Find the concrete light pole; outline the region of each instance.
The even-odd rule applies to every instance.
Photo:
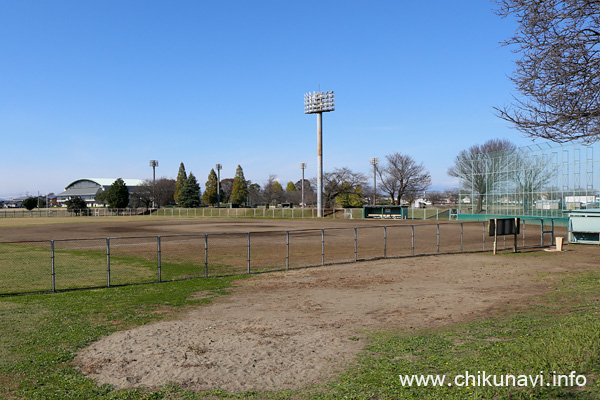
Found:
[[[149,165],[152,167],[153,171],[153,190],[152,195],[153,193],[152,200],[152,208],[155,208],[155,168],[159,165],[158,160],[150,160]]]
[[[323,217],[323,162],[322,139],[322,113],[333,111],[335,110],[334,99],[334,91],[317,92],[312,93],[308,93],[304,95],[305,110],[305,114],[317,114],[317,217]]]
[[[373,158],[370,160],[370,164],[373,165],[373,180],[374,186],[373,201],[373,205],[376,205],[376,174],[377,166],[379,162],[379,159],[377,158]]]
[[[217,184],[217,192],[218,204],[218,208],[220,208],[220,172],[222,168],[222,164],[216,164],[217,173],[218,177]]]
[[[301,198],[302,208],[304,208],[304,181],[305,175],[304,173],[307,166],[307,164],[305,163],[299,163],[299,167],[302,171],[301,190]]]

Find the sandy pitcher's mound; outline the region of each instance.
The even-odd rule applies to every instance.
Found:
[[[539,256],[518,258],[485,254],[471,254],[374,261],[301,270],[258,276],[240,283],[232,295],[221,297],[209,305],[200,307],[184,314],[180,320],[160,322],[113,334],[93,344],[79,354],[76,362],[84,373],[102,383],[108,383],[120,388],[151,387],[174,382],[195,390],[224,389],[230,391],[263,390],[293,388],[324,381],[347,365],[365,344],[365,329],[397,327],[403,329],[435,326],[485,314],[496,308],[521,302],[524,298],[540,293],[548,287],[548,282],[539,279],[539,272],[561,272],[570,269],[592,267],[586,262],[576,263],[577,250],[560,254],[543,253]]]

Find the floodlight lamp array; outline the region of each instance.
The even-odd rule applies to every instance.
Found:
[[[376,166],[374,165],[378,165],[379,161],[379,158],[375,157],[376,158],[372,158],[370,161],[370,164]]]
[[[150,160],[149,162],[149,166],[152,167],[158,167],[159,165],[158,160]]]
[[[335,111],[335,106],[334,102],[335,98],[334,91],[313,92],[304,94],[305,114],[317,113]]]

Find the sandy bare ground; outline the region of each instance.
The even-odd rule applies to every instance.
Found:
[[[600,259],[600,249],[595,246],[568,246],[564,253],[553,253],[537,250],[516,256],[507,254],[495,256],[485,253],[432,256],[338,265],[257,276],[239,283],[231,295],[217,298],[213,303],[185,313],[175,320],[160,322],[113,334],[91,345],[78,355],[76,362],[83,372],[101,383],[108,383],[120,388],[153,387],[173,381],[195,390],[223,389],[233,391],[297,388],[329,379],[349,364],[366,343],[368,330],[387,329],[406,330],[431,327],[482,317],[524,304],[548,290],[554,280],[571,271],[596,268]]]
[[[178,235],[214,233],[249,232],[264,232],[309,229],[332,228],[349,228],[357,226],[399,226],[411,224],[430,224],[438,222],[445,223],[450,221],[415,220],[337,219],[264,219],[190,218],[126,217],[75,217],[71,218],[0,218],[0,242],[47,240],[52,239],[56,240],[129,236]]]

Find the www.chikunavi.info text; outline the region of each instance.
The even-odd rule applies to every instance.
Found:
[[[555,371],[546,375],[541,370],[539,374],[532,375],[518,374],[489,374],[485,371],[472,372],[466,371],[465,372],[454,376],[442,375],[399,375],[402,386],[420,386],[431,387],[438,386],[479,387],[572,387],[576,386],[581,387],[586,385],[587,379],[585,375],[577,374],[576,371],[572,371],[568,374],[560,374]]]

